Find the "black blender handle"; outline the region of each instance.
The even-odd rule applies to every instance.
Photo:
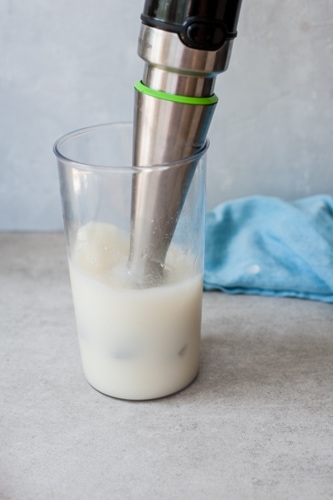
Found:
[[[173,32],[178,33],[183,43],[192,48],[203,50],[217,50],[222,47],[226,40],[230,40],[236,37],[237,33],[236,29],[242,0],[145,0],[144,8],[141,18],[143,24],[160,29]]]

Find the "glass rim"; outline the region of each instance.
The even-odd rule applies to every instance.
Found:
[[[147,165],[122,165],[98,164],[88,163],[72,159],[61,152],[61,146],[67,142],[78,137],[89,133],[93,131],[111,128],[114,127],[126,127],[133,126],[133,122],[112,122],[87,126],[67,133],[59,137],[55,142],[53,146],[53,151],[57,159],[67,164],[80,170],[91,171],[122,171],[145,171],[153,169],[169,169],[191,161],[200,160],[208,150],[209,146],[209,139],[206,139],[202,147],[192,155],[178,159],[173,161]]]

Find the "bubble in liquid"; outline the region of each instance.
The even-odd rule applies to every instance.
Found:
[[[80,227],[77,233],[77,240],[80,242],[86,242],[87,240],[87,236],[85,228]]]

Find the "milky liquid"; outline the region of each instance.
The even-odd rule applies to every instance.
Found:
[[[128,237],[114,226],[102,223],[89,223],[78,230],[76,243],[69,260],[72,289],[83,368],[88,382],[96,389],[110,396],[128,399],[149,399],[165,396],[186,387],[195,377],[198,371],[201,316],[202,286],[202,275],[196,271],[191,258],[183,255],[179,248],[174,245],[169,250],[166,265],[165,279],[162,285],[141,290],[133,286],[127,267],[129,247]]]

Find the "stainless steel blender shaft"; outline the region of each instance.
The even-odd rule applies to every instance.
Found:
[[[215,51],[207,51],[190,48],[184,44],[176,33],[160,30],[143,24],[139,40],[139,54],[146,62],[145,72],[141,85],[149,91],[136,91],[134,126],[134,146],[133,165],[142,167],[134,176],[132,191],[131,236],[129,268],[137,285],[143,287],[153,286],[159,283],[163,277],[163,270],[165,258],[168,249],[195,169],[195,161],[188,161],[170,168],[167,172],[162,169],[143,168],[147,166],[161,165],[166,162],[174,162],[192,155],[203,147],[214,110],[216,99],[212,97],[216,74],[227,69],[232,40],[226,41],[220,49]],[[171,96],[194,97],[194,103],[175,102]]]
[[[134,174],[132,193],[132,222],[130,260],[130,268],[137,283],[141,286],[150,286],[158,284],[163,275],[163,266],[168,248],[172,238],[197,162],[193,159],[178,161],[184,159],[202,148],[206,138],[206,134],[213,112],[214,104],[202,106],[176,103],[155,98],[137,91],[136,97],[138,108],[145,112],[138,114],[135,128],[138,132],[134,140],[135,146],[134,165],[156,165],[156,167],[144,169]],[[170,163],[168,167],[162,168],[157,166],[166,162]],[[182,124],[181,128],[175,127],[176,123]],[[150,130],[153,126],[154,135]],[[155,132],[158,139],[154,140]],[[148,116],[148,120],[143,117]]]

